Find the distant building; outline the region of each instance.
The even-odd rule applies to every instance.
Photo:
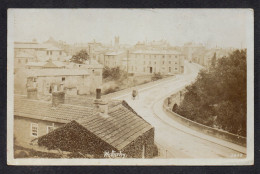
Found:
[[[122,68],[123,69],[127,68],[125,67],[121,67],[123,66],[123,62],[124,60],[127,56],[127,51],[122,50],[118,51],[114,50],[116,51],[111,51],[107,52],[104,56],[104,66],[106,66],[110,68],[118,67],[118,66]]]
[[[185,59],[186,59],[190,61],[192,61],[192,59],[196,59],[194,58],[198,56],[197,55],[193,53],[195,53],[195,52],[199,53],[204,51],[205,49],[205,47],[201,44],[199,44],[190,42],[185,44],[184,43],[183,49],[183,53],[185,57]]]
[[[62,84],[65,92],[70,95],[78,95],[94,93],[96,88],[102,85],[102,71],[103,67],[99,64],[91,64],[87,65],[83,64],[74,64],[70,65],[70,64],[66,65],[61,62],[48,62],[40,66],[28,66],[31,68],[26,71],[27,85],[33,82],[37,82],[37,89],[39,94],[43,95],[47,95],[51,94],[55,87]],[[69,66],[73,66],[70,69]],[[39,63],[34,64],[40,64]]]
[[[116,50],[119,49],[119,36],[118,36],[116,37],[115,38],[115,42],[114,47]]]
[[[181,53],[177,51],[157,50],[137,50],[139,51],[134,51],[130,52],[128,57],[127,64],[128,73],[141,74],[148,74],[159,73],[167,75],[172,75],[182,73],[184,72],[184,57]]]
[[[39,146],[44,146],[51,149],[55,147],[61,150],[73,152],[77,151],[83,153],[92,155],[97,158],[105,158],[106,153],[111,153],[112,151],[124,153],[127,158],[151,158],[156,154],[157,149],[154,143],[154,128],[137,114],[125,101],[116,101],[106,102],[98,98],[89,104],[82,103],[81,105],[75,105],[75,103],[71,103],[66,98],[66,96],[62,90],[53,91],[52,96],[52,102],[43,101],[37,99],[37,89],[30,87],[27,96],[15,96],[14,101],[14,131],[15,143],[21,146],[28,147],[31,143],[37,141]]]
[[[46,61],[50,59],[54,60],[55,61],[64,61],[67,56],[66,54],[63,50],[51,45],[47,44],[41,44],[34,42],[15,42],[14,45],[14,54],[15,68],[24,68],[25,64],[26,64],[29,62]]]

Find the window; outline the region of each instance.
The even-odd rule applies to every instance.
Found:
[[[62,77],[62,81],[65,81],[65,77]]]
[[[171,61],[169,61],[169,64],[171,64]]]
[[[31,123],[31,136],[38,137],[38,124],[34,123]]]
[[[177,68],[174,69],[177,70]]]
[[[153,63],[156,64],[156,62]]]
[[[53,122],[52,126],[47,126],[47,133],[49,133],[53,131],[55,129],[54,124]]]
[[[28,59],[26,59],[26,63],[28,63]]]
[[[169,72],[171,72],[171,67],[169,67]]]
[[[174,63],[177,64],[177,62]]]

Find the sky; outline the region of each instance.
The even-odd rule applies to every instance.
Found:
[[[238,9],[174,9],[10,9],[7,14],[13,13],[14,18],[9,18],[8,21],[13,24],[13,35],[14,41],[30,41],[35,37],[39,43],[45,41],[51,36],[56,40],[63,40],[70,44],[77,43],[88,43],[94,39],[99,42],[108,43],[114,42],[114,37],[119,35],[121,44],[135,44],[139,41],[167,40],[172,46],[180,46],[187,42],[206,43],[210,46],[230,47],[241,48],[246,46],[246,27],[248,10]]]

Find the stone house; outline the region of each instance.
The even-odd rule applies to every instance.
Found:
[[[74,90],[73,95],[76,95],[89,94],[94,92],[96,88],[102,84],[102,75],[103,74],[94,72],[84,69],[40,69],[34,70],[36,69],[31,69],[27,71],[27,86],[33,83],[36,83],[36,85],[39,95],[47,95],[51,94],[55,87],[55,85],[57,89],[61,84],[63,86],[64,90],[70,94],[73,94],[70,92]]]
[[[131,73],[138,74],[147,75],[155,73],[160,73],[166,75],[170,75],[179,74],[184,72],[184,57],[181,53],[176,51],[160,50],[136,50],[138,51],[133,51],[129,53],[128,60],[127,59],[128,72]]]
[[[28,88],[28,96],[15,96],[14,101],[14,132],[15,142],[21,145],[37,141],[38,145],[46,147],[49,149],[59,149],[64,151],[79,152],[92,155],[96,158],[104,158],[104,153],[122,153],[131,158],[152,158],[156,151],[156,147],[154,143],[154,128],[137,114],[125,101],[113,101],[107,102],[101,99],[100,96],[101,91],[97,92],[97,97],[90,106],[82,105],[68,104],[65,99],[66,97],[63,91],[52,92],[52,102],[43,101],[37,99],[37,89],[32,87],[33,88]]]
[[[24,65],[29,62],[44,61],[51,59],[54,61],[61,61],[65,60],[67,56],[65,52],[61,49],[56,47],[49,44],[40,44],[36,42],[15,42],[14,45],[14,54],[15,68],[22,67],[20,66]]]
[[[104,66],[106,66],[110,68],[118,67],[118,66],[124,69],[122,66],[123,66],[123,60],[127,57],[127,53],[126,51],[122,51],[116,50],[117,51],[113,51],[107,52],[104,56]]]

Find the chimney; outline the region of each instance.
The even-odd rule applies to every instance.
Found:
[[[27,84],[27,98],[30,99],[37,100],[38,99],[38,95],[37,88],[36,80],[33,80],[32,84]]]
[[[37,88],[32,87],[28,87],[27,90],[27,98],[30,99],[37,100],[38,99],[37,92]]]
[[[52,106],[56,107],[60,104],[64,104],[65,100],[65,93],[62,91],[55,91],[57,92],[52,92]]]
[[[63,89],[63,83],[61,82],[58,89],[57,85],[54,85],[52,95],[52,106],[55,107],[56,107],[60,104],[64,104],[65,102],[65,93]]]
[[[96,99],[94,101],[95,108],[96,112],[97,112],[105,116],[107,116],[108,112],[108,105],[107,101],[101,99],[101,90],[102,89],[98,88],[96,90]]]

